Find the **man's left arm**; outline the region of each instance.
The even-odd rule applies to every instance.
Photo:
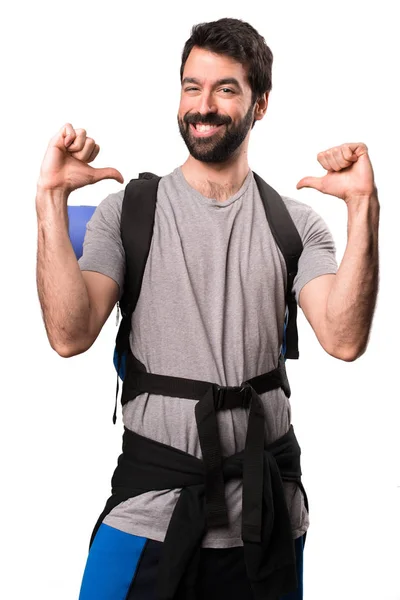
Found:
[[[299,304],[323,348],[334,357],[347,361],[353,361],[364,353],[368,343],[369,335],[377,298],[379,273],[378,242],[379,214],[379,200],[372,167],[365,143],[342,145],[318,154],[317,160],[328,172],[323,178],[307,177],[297,183],[297,188],[310,187],[327,194],[338,197],[346,202],[348,213],[347,245],[336,275],[323,275],[312,280],[304,286],[299,295]]]

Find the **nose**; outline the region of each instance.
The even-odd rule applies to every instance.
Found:
[[[218,111],[217,105],[215,101],[212,93],[204,90],[198,98],[197,109],[200,114],[205,115],[209,113],[217,113]]]

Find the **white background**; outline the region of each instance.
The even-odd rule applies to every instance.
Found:
[[[250,167],[282,193],[312,205],[326,220],[335,238],[339,262],[345,249],[347,218],[344,202],[308,189],[297,191],[295,185],[304,176],[325,173],[315,159],[318,152],[345,142],[362,141],[368,145],[381,201],[380,251],[381,275],[379,299],[367,353],[354,363],[342,363],[323,352],[302,313],[299,318],[301,360],[288,365],[292,391],[293,422],[303,451],[303,473],[311,504],[311,524],[305,552],[305,600],[400,600],[399,507],[400,501],[399,398],[399,298],[398,294],[399,250],[399,60],[398,23],[393,2],[234,2],[158,3],[70,1],[66,3],[18,2],[3,10],[1,39],[2,75],[0,144],[1,158],[1,332],[2,336],[1,401],[1,562],[0,597],[4,599],[77,600],[92,528],[110,492],[110,481],[121,447],[122,426],[119,407],[117,426],[112,425],[116,378],[112,360],[116,331],[114,311],[94,346],[85,355],[63,360],[50,349],[42,322],[35,281],[36,243],[35,189],[41,162],[49,140],[66,121],[83,128],[102,146],[93,166],[118,168],[127,182],[145,169],[164,175],[186,160],[187,152],[176,123],[180,89],[179,74],[181,52],[193,24],[228,16],[248,20],[264,37],[274,53],[273,86],[267,116],[253,129],[249,150]],[[72,193],[70,204],[97,204],[109,193],[122,189],[119,183],[108,180]]]

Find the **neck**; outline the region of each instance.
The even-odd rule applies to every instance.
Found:
[[[236,157],[231,161],[223,163],[205,163],[195,159],[190,154],[186,161],[181,167],[182,172],[189,185],[208,198],[214,198],[219,201],[225,201],[234,195],[241,187],[249,171],[249,167],[247,159],[247,152],[240,157]]]

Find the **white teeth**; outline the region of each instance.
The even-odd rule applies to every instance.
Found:
[[[214,125],[208,125],[200,124],[196,124],[196,129],[201,132],[209,131],[210,130],[216,128],[216,126]]]

